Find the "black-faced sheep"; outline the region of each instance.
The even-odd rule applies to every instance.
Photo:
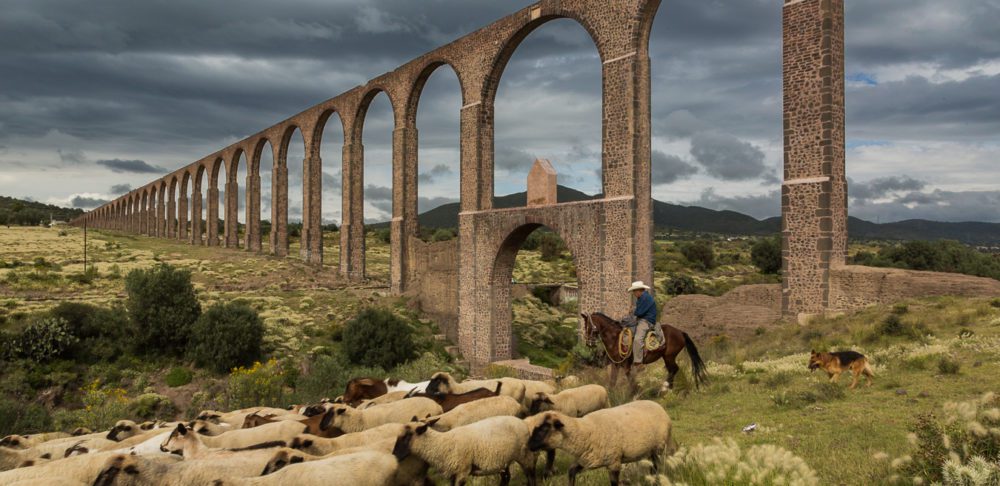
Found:
[[[234,478],[220,479],[213,482],[212,486],[256,486],[285,485],[308,486],[327,486],[331,484],[345,484],[353,486],[392,486],[399,465],[392,455],[375,451],[364,451],[320,460],[289,465],[276,473],[255,478]]]
[[[529,405],[529,413],[533,415],[547,411],[556,411],[572,417],[581,417],[587,414],[608,407],[608,391],[601,385],[592,384],[565,390],[557,394],[550,394],[542,392],[535,394]]]
[[[288,448],[278,448],[264,469],[262,475],[272,474],[290,465],[304,462],[321,460],[333,457],[369,451],[392,453],[397,438],[394,437],[362,445],[338,450],[329,454],[321,456],[312,455],[296,449]],[[428,465],[414,455],[400,461],[393,483],[398,486],[404,486],[424,484],[427,474]]]
[[[442,407],[432,400],[418,397],[394,402],[363,410],[358,410],[342,404],[333,405],[324,418],[321,428],[325,430],[331,426],[345,433],[358,432],[389,423],[408,423],[413,417],[422,418],[442,414]]]
[[[529,432],[525,423],[514,417],[494,417],[444,432],[438,432],[430,428],[428,424],[409,423],[397,439],[393,452],[397,459],[403,460],[413,454],[450,479],[452,484],[463,485],[470,476],[501,475],[501,484],[506,485],[510,479],[510,465],[516,461],[525,473],[530,486],[535,485],[535,455],[526,448]]]
[[[474,401],[460,405],[448,412],[424,420],[424,422],[430,424],[432,428],[438,431],[447,431],[460,426],[471,424],[490,417],[507,416],[519,416],[522,412],[522,405],[512,398],[505,396],[497,396]]]
[[[613,408],[595,411],[581,418],[570,417],[556,412],[548,412],[525,419],[526,426],[533,426],[529,443],[530,450],[560,449],[575,457],[575,462],[569,471],[569,484],[573,486],[579,471],[606,467],[609,471],[612,486],[618,486],[620,473],[623,464],[649,458],[653,461],[654,469],[658,467],[658,461],[671,439],[671,421],[663,407],[653,401],[637,401]]]
[[[50,432],[46,433],[23,435],[9,435],[0,440],[0,447],[5,447],[17,449],[26,449],[48,441],[62,439],[71,437],[71,435],[63,432]]]
[[[183,424],[179,424],[161,445],[161,451],[174,453],[181,452],[186,458],[195,456],[205,449],[243,449],[264,444],[274,447],[285,444],[296,436],[304,432],[305,428],[302,424],[290,420],[290,422],[278,422],[251,429],[239,429],[216,437],[202,436],[188,428]]]
[[[427,387],[427,394],[451,393],[456,394],[469,392],[481,388],[492,390],[496,389],[498,384],[502,383],[502,387],[499,393],[515,399],[520,403],[523,403],[525,395],[525,386],[522,380],[511,378],[505,378],[485,380],[467,380],[463,382],[459,382],[446,372],[437,372],[431,379]]]
[[[208,484],[222,476],[233,477],[250,477],[259,476],[261,471],[273,455],[271,450],[234,452],[223,455],[216,455],[198,459],[184,460],[176,463],[166,464],[145,457],[126,454],[117,454],[105,459],[103,466],[93,486],[182,486]]]
[[[100,452],[73,456],[30,467],[26,467],[0,473],[0,484],[6,485],[18,481],[36,480],[62,476],[69,477],[82,481],[88,484],[92,483],[98,476],[103,468],[107,458],[117,455],[110,452]],[[161,454],[147,458],[156,462],[179,462],[181,457],[165,454]]]
[[[386,439],[394,439],[404,430],[404,424],[390,423],[359,432],[346,434],[335,438],[324,438],[308,434],[302,434],[295,437],[288,443],[289,447],[317,456],[323,456],[344,449],[356,447]]]

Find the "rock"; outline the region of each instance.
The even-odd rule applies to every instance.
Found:
[[[899,396],[904,396],[908,394],[907,390],[903,389],[897,389],[895,392],[895,394]]]
[[[930,397],[930,395],[929,393],[925,391],[922,391],[918,393],[918,397],[921,398],[926,398]]]

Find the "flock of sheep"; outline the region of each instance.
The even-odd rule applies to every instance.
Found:
[[[138,424],[122,419],[111,430],[98,433],[15,435],[0,439],[0,485],[36,486],[113,485],[310,485],[349,484],[353,486],[430,484],[430,471],[461,485],[471,476],[499,476],[505,486],[511,478],[511,465],[518,464],[530,486],[536,484],[537,456],[546,453],[545,475],[552,474],[556,450],[561,450],[575,459],[568,472],[570,486],[582,470],[608,468],[612,485],[617,485],[622,464],[651,458],[655,468],[671,437],[671,422],[664,408],[652,401],[637,401],[609,409],[607,389],[595,384],[558,391],[550,383],[509,378],[458,382],[447,373],[437,373],[428,382],[414,383],[366,378],[352,380],[343,396],[317,404],[292,406],[287,409],[260,407],[228,412],[204,411],[194,421]]]

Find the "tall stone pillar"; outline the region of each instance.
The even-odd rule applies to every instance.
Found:
[[[302,256],[308,262],[315,265],[322,265],[323,259],[322,212],[322,159],[317,153],[303,159],[303,227],[301,245],[303,252]]]
[[[191,209],[191,229],[190,240],[193,245],[204,245],[202,224],[203,210],[203,198],[201,189],[196,186],[192,194]]]
[[[235,171],[233,177],[226,182],[225,191],[225,223],[224,240],[226,248],[239,248],[238,218],[238,205],[239,187],[235,177]]]
[[[218,230],[219,210],[219,189],[213,185],[208,189],[208,200],[206,222],[206,230],[207,246],[219,246]]]
[[[165,191],[161,191],[157,197],[156,228],[156,237],[162,238],[166,236],[166,212]]]
[[[785,0],[783,11],[784,165],[784,182],[782,187],[783,243],[783,310],[786,315],[802,318],[824,312],[829,306],[830,269],[845,263],[847,238],[847,193],[845,173],[844,32],[844,0]]]
[[[183,241],[188,241],[188,197],[182,192],[179,197],[178,201],[177,220],[177,228],[176,239]]]
[[[261,178],[255,174],[248,174],[246,181],[247,190],[246,193],[246,250],[254,252],[260,252],[262,248],[261,233],[260,204]]]
[[[167,205],[166,214],[166,225],[165,238],[172,239],[176,238],[177,231],[176,208],[176,201],[173,192],[171,192]]]
[[[408,266],[410,246],[410,237],[419,237],[419,225],[417,208],[418,182],[418,132],[416,126],[403,126],[393,131],[393,216],[391,224],[390,286],[392,294],[399,295],[406,291],[409,277],[409,270]]]
[[[288,256],[289,248],[287,224],[288,219],[288,185],[287,166],[283,163],[274,163],[272,175],[272,199],[271,206],[272,212],[270,241],[270,252],[277,256]]]
[[[475,292],[489,270],[484,269],[482,274],[476,269],[478,248],[472,213],[491,209],[493,198],[493,102],[489,98],[463,106],[460,115],[460,187],[459,240],[460,254],[459,277],[459,309],[458,344],[464,356],[475,361],[485,361],[490,358],[476,359],[484,347],[493,349],[478,342],[484,337],[491,335],[491,320],[477,318],[477,314],[492,309],[489,292]]]
[[[363,189],[364,147],[360,141],[353,141],[343,146],[342,179],[342,212],[340,266],[341,275],[352,281],[362,281],[365,276],[365,232],[363,216]]]

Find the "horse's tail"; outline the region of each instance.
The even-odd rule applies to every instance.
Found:
[[[683,335],[685,342],[685,349],[687,350],[692,366],[692,373],[697,388],[707,381],[708,376],[705,364],[702,360],[695,344],[688,334],[684,331]]]

